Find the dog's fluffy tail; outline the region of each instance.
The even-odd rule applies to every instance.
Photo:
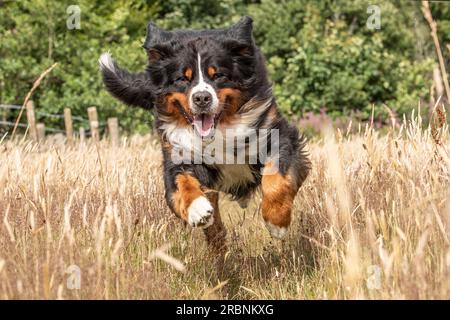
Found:
[[[117,98],[127,104],[141,107],[145,109],[151,109],[153,105],[153,100],[152,89],[148,78],[145,73],[141,73],[133,74],[119,67],[112,58],[110,53],[103,53],[100,58],[99,62],[104,82],[108,91]]]

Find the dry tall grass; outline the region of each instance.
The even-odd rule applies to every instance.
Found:
[[[105,140],[96,145],[79,145],[69,146],[49,140],[37,145],[30,142],[1,142],[0,147],[0,297],[4,299],[17,298],[45,299],[64,298],[68,299],[237,298],[247,299],[262,298],[274,299],[385,298],[450,298],[450,147],[446,127],[423,128],[419,117],[382,136],[369,128],[355,132],[330,134],[309,144],[313,167],[311,175],[297,196],[293,224],[288,238],[284,242],[272,241],[264,226],[255,200],[248,210],[239,209],[238,205],[222,198],[222,215],[228,229],[229,249],[223,274],[217,274],[200,231],[187,228],[169,212],[165,204],[158,142],[152,137],[132,137],[114,149]],[[81,285],[79,290],[67,288],[71,264],[78,266],[81,272]]]

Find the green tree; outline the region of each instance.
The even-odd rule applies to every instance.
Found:
[[[53,63],[58,62],[59,66],[47,77],[33,96],[38,110],[50,113],[61,113],[64,107],[71,107],[74,115],[86,116],[86,107],[97,106],[102,121],[110,116],[119,116],[122,127],[130,131],[145,132],[151,127],[152,115],[148,112],[127,107],[113,98],[104,90],[97,63],[101,53],[109,50],[122,65],[134,71],[143,71],[147,56],[142,48],[147,23],[151,19],[166,29],[183,28],[209,28],[225,26],[237,21],[241,15],[248,14],[254,18],[255,37],[267,59],[268,67],[278,101],[284,113],[300,115],[310,111],[316,112],[325,107],[332,115],[341,115],[356,109],[367,117],[373,103],[379,111],[383,102],[399,113],[408,112],[429,95],[432,65],[436,55],[420,10],[420,2],[402,1],[379,1],[381,12],[381,30],[369,30],[366,26],[368,1],[350,0],[283,0],[279,1],[263,0],[180,0],[78,1],[81,11],[81,30],[69,30],[66,25],[68,7],[73,1],[34,0],[0,2],[0,102],[20,104],[36,77]],[[437,20],[442,44],[449,43],[448,26],[450,19],[450,4],[432,3],[431,7]],[[44,119],[51,126],[62,126],[61,121]]]

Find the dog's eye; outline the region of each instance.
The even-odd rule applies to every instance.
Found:
[[[215,73],[212,78],[214,80],[222,79],[226,77],[226,75],[222,73]]]
[[[188,82],[189,80],[186,76],[182,76],[178,78],[174,81],[177,82]]]

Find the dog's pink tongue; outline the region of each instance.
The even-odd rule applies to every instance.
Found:
[[[214,116],[212,115],[206,115],[202,114],[204,115],[199,115],[194,117],[194,126],[201,137],[205,137],[209,135],[213,127],[214,123]]]

